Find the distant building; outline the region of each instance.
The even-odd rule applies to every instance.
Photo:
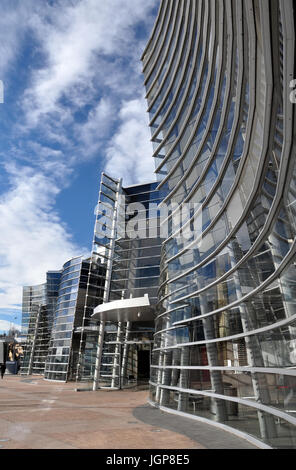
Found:
[[[21,373],[25,375],[36,374],[42,375],[44,372],[45,364],[48,352],[49,343],[54,317],[55,307],[58,296],[58,291],[61,275],[59,271],[49,271],[46,275],[46,283],[38,285],[23,287],[22,322],[22,337],[24,341],[24,346],[23,357],[21,365]]]

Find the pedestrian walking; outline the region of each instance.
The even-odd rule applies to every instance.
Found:
[[[6,364],[4,363],[2,363],[0,367],[1,373],[1,379],[3,379],[5,372],[6,368]]]

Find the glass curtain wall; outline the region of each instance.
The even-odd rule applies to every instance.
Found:
[[[22,321],[22,336],[25,337],[24,353],[21,365],[21,373],[26,375],[35,374],[43,375],[48,352],[50,336],[52,331],[54,314],[57,299],[61,273],[59,272],[48,272],[46,275],[46,283],[40,285],[24,287],[23,292]]]
[[[89,382],[92,381],[94,374],[95,361],[99,327],[98,322],[91,318],[94,307],[103,302],[103,297],[106,274],[106,267],[101,258],[95,260],[91,258],[88,263],[88,274],[85,299],[83,309],[83,319],[75,324],[73,339],[72,355],[71,362],[71,366],[69,376],[72,380]]]
[[[39,321],[41,314],[41,309],[44,311],[46,304],[46,284],[42,284],[35,286],[29,286],[23,287],[22,316],[22,334],[25,339],[24,342],[24,353],[20,372],[25,375],[32,374],[34,368],[34,373],[39,373],[39,366],[35,363],[33,365],[34,357],[34,349],[36,337],[39,325]]]
[[[80,342],[78,360],[78,365],[76,373],[76,382],[86,382],[85,387],[92,387],[94,378],[99,367],[98,349],[100,348],[101,340],[104,336],[104,331],[105,327],[104,323],[91,318],[94,308],[103,302],[107,301],[109,294],[111,269],[113,260],[114,242],[115,238],[113,232],[117,223],[117,203],[121,189],[121,182],[103,173],[101,177],[98,201],[95,211],[96,216],[91,257],[90,259],[89,276],[97,272],[101,273],[100,279],[97,283],[97,287],[88,292],[85,303],[83,321],[80,329],[76,330],[78,336],[80,333]]]
[[[103,299],[104,303],[148,295],[151,303],[156,304],[159,279],[160,248],[161,244],[159,236],[159,220],[156,209],[161,199],[160,194],[156,189],[156,183],[128,187],[122,188],[121,182],[106,175],[102,174],[93,249],[93,258],[98,259],[103,259],[106,266],[106,280]],[[115,388],[134,384],[143,379],[149,379],[150,352],[153,339],[154,323],[151,317],[151,321],[141,322],[128,322],[101,321],[99,325],[98,346],[94,363],[94,388],[102,387]]]
[[[83,315],[83,311],[89,266],[87,261],[83,261],[83,257],[77,257],[64,264],[62,272],[58,295],[58,300],[56,306],[55,315],[47,361],[45,371],[45,379],[61,381],[67,381],[71,354],[74,324],[81,325]]]
[[[169,206],[196,203],[202,218],[202,231],[187,238],[179,236],[182,230],[192,222],[194,213],[180,224],[175,222],[173,208],[168,218],[169,235],[163,243],[151,382],[151,401],[167,409],[202,417],[244,432],[272,447],[296,447],[296,329],[296,240],[295,209],[296,205],[295,109],[289,98],[289,84],[295,70],[295,6],[292,1],[226,0],[217,2],[208,0],[171,2],[163,0],[153,31],[142,58],[159,190],[167,188],[164,203]]]
[[[115,243],[111,279],[109,297],[109,301],[141,297],[148,294],[151,304],[155,305],[157,301],[157,293],[159,282],[159,272],[161,243],[159,228],[159,217],[156,209],[162,200],[160,192],[156,190],[157,183],[124,187],[121,192],[124,197],[125,225],[125,235],[121,238],[117,238]],[[149,321],[111,322],[106,323],[101,372],[102,383],[106,386],[118,388],[147,382],[150,374],[150,357],[153,340],[154,326],[154,318]]]

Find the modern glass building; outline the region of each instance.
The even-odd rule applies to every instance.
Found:
[[[295,3],[291,0],[182,0],[178,1],[162,0],[154,28],[142,58],[158,185],[156,189],[165,193],[162,204],[171,208],[167,221],[169,232],[162,245],[160,274],[151,377],[151,402],[162,409],[192,416],[252,437],[263,446],[290,448],[296,446],[296,185],[295,106],[290,99],[290,81],[295,78]],[[190,225],[195,215],[194,211],[180,223],[174,223],[174,207],[193,203],[202,218],[201,234],[192,232],[190,237],[181,236],[184,229]]]
[[[94,388],[118,388],[149,380],[150,355],[153,341],[155,306],[157,302],[161,242],[159,228],[159,217],[156,209],[162,198],[161,193],[156,189],[157,183],[144,184],[127,187],[122,187],[122,183],[103,173],[101,182],[93,247],[92,259],[95,264],[99,258],[106,264],[106,279],[104,289],[103,303],[95,308],[92,318],[100,322],[97,353],[95,361]]]
[[[55,312],[44,376],[48,380],[64,381],[76,379],[80,346],[81,332],[81,328],[87,317],[86,305],[94,296],[97,304],[102,300],[102,288],[99,286],[103,285],[105,272],[103,267],[99,266],[95,271],[90,271],[90,260],[82,257],[75,257],[64,264],[61,275]]]
[[[48,351],[50,337],[53,323],[55,308],[58,296],[58,292],[61,275],[60,272],[49,271],[46,275],[46,283],[34,286],[24,286],[23,291],[22,318],[22,335],[25,339],[24,348],[24,355],[22,360],[21,369],[21,374],[43,374]]]

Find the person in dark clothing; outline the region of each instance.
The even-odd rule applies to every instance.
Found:
[[[3,379],[5,372],[6,368],[6,364],[4,362],[4,364],[2,363],[0,367],[1,373],[1,378]]]

